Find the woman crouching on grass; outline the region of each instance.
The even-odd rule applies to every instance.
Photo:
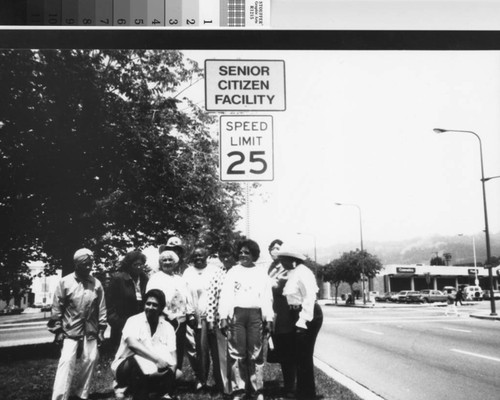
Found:
[[[295,344],[291,350],[293,354],[290,361],[296,369],[296,399],[307,400],[316,399],[313,358],[315,342],[323,321],[322,311],[315,298],[319,290],[313,273],[303,262],[307,259],[304,255],[293,248],[287,248],[286,244],[277,252],[278,260],[288,272],[288,278],[283,290],[283,295],[286,297],[292,319],[295,325],[294,338]]]

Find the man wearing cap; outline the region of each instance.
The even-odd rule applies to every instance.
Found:
[[[78,383],[75,394],[82,399],[88,399],[91,381],[98,359],[98,346],[103,340],[103,335],[107,325],[105,300],[103,286],[99,280],[89,274],[94,263],[93,253],[87,249],[83,248],[75,252],[74,257],[75,271],[61,279],[54,293],[52,316],[48,323],[49,330],[55,334],[55,343],[62,345],[61,352],[53,389],[52,400],[65,400],[69,398],[72,379],[75,371],[77,352],[80,343],[83,346],[81,371],[78,375]]]

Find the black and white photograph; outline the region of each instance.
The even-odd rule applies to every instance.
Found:
[[[76,399],[209,399],[389,400],[497,398],[499,391],[498,301],[500,297],[500,48],[495,33],[409,32],[250,31],[172,32],[178,43],[164,32],[151,41],[152,31],[102,33],[102,43],[95,31],[32,31],[0,45],[0,234],[0,398],[21,400]]]

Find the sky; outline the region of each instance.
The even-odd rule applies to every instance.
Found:
[[[222,51],[184,51],[185,56],[203,64],[205,59],[251,59],[284,60],[286,75],[286,111],[249,113],[273,116],[274,154],[274,181],[260,183],[260,188],[250,190],[249,221],[245,207],[238,228],[259,242],[263,249],[275,237],[300,243],[306,253],[312,255],[315,241],[317,247],[360,240],[360,209],[363,240],[380,242],[438,235],[475,235],[476,241],[484,239],[484,221],[479,142],[473,134],[454,132],[435,134],[433,128],[475,131],[482,139],[485,177],[500,175],[500,51]],[[490,233],[500,232],[500,178],[486,182],[489,227]],[[200,82],[182,94],[204,106],[204,83]],[[336,206],[335,202],[355,205]]]

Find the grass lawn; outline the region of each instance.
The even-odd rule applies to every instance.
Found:
[[[51,344],[35,345],[0,349],[0,400],[49,400],[57,366],[59,351],[55,345]],[[109,366],[114,356],[103,349],[94,381],[90,399],[114,399],[114,393],[112,389],[112,374]],[[331,379],[317,368],[316,373],[317,393],[325,400],[361,400],[355,394]],[[194,386],[194,377],[186,361],[184,367],[185,374],[178,383],[177,394],[181,400],[200,400],[205,399],[222,400],[222,395],[215,393],[195,393]],[[278,364],[266,364],[264,374],[265,386],[264,395],[270,400],[279,398],[279,390],[282,385],[280,368]]]

